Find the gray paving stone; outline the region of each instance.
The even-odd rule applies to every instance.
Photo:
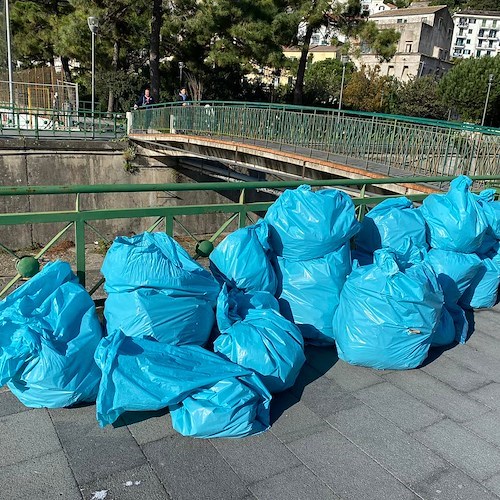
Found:
[[[6,387],[6,391],[0,391],[0,417],[17,413],[30,410],[31,409],[22,404]]]
[[[324,377],[334,380],[343,390],[350,392],[365,388],[383,382],[383,380],[378,371],[368,368],[351,365],[341,360],[339,360],[332,368],[325,373]]]
[[[487,406],[493,409],[500,410],[500,383],[491,383],[491,384],[471,392],[469,394],[471,397],[481,402]]]
[[[325,417],[337,411],[357,406],[361,403],[349,393],[344,390],[334,381],[325,377],[321,377],[318,372],[308,365],[305,365],[298,380],[292,389],[293,394],[299,398],[304,404],[312,410],[320,417]]]
[[[81,499],[80,491],[68,465],[64,452],[61,450],[56,452],[48,453],[42,456],[0,468],[0,498],[4,500],[50,500],[58,498],[65,500],[72,500]]]
[[[61,450],[61,446],[47,411],[43,409],[35,409],[11,415],[0,418],[0,466],[4,466],[57,451]]]
[[[448,466],[441,458],[389,421],[375,412],[365,405],[348,410],[338,412],[327,420],[331,425],[384,467],[390,471],[405,484],[410,485],[432,475],[437,469],[444,469]]]
[[[423,430],[415,432],[413,436],[420,441],[446,459],[458,468],[465,471],[473,478],[482,481],[489,478],[498,472],[500,464],[500,450],[486,441],[470,433],[463,427],[448,419],[446,419]]]
[[[489,411],[487,407],[444,383],[419,370],[410,370],[385,375],[384,377],[399,388],[403,390],[454,420],[460,422],[465,422]]]
[[[169,497],[167,492],[149,465],[144,465],[137,468],[119,472],[106,477],[97,479],[90,483],[85,484],[82,488],[82,493],[85,500],[91,500],[97,491],[106,491],[107,493],[105,500],[136,500],[140,499],[149,500],[164,500]]]
[[[308,468],[332,489],[337,495],[346,500],[350,499],[355,500],[381,500],[417,499],[416,495],[412,492],[393,476],[352,443],[332,428],[331,430],[316,434],[289,444],[290,449],[301,459]]]
[[[305,347],[306,362],[317,370],[322,375],[329,371],[339,360],[335,346],[325,346],[321,347],[309,345]]]
[[[438,473],[433,477],[416,485],[414,488],[425,500],[499,500],[489,491],[480,483],[475,481],[463,472],[453,468],[450,470]]]
[[[491,411],[472,420],[464,424],[462,424],[486,440],[499,447],[500,450],[500,412],[495,411]],[[499,465],[499,471],[500,469],[500,463]]]
[[[126,426],[115,428],[111,426],[101,429],[95,418],[95,406],[87,406],[78,408],[50,410],[53,422],[60,440],[67,454],[72,469],[79,484],[82,485],[117,472],[134,468],[147,463],[141,450]]]
[[[217,439],[211,440],[211,442],[231,467],[246,484],[250,484],[268,478],[286,470],[300,465],[300,461],[293,455],[288,448],[275,437],[272,433],[267,432],[258,435],[245,438],[243,440],[225,439]]]
[[[336,494],[308,469],[304,466],[300,466],[296,468],[291,469],[260,482],[250,486],[250,489],[258,500],[312,500],[324,500],[341,499]]]
[[[500,361],[486,352],[482,352],[466,344],[464,345],[458,345],[452,349],[450,349],[442,354],[482,375],[485,377],[497,382],[500,382]]]
[[[491,379],[485,377],[445,356],[441,356],[429,364],[422,368],[425,372],[458,390],[463,392],[467,392],[481,387],[489,383]]]
[[[409,432],[417,430],[432,424],[444,418],[444,415],[418,400],[389,382],[384,382],[359,391],[353,394],[359,399],[402,429]]]
[[[184,499],[191,500],[200,498],[214,500],[239,500],[248,496],[249,491],[244,483],[231,468],[208,440],[186,438],[179,435],[175,435],[144,445],[143,449],[156,474],[173,499],[178,500]],[[242,447],[243,441],[238,441]]]
[[[485,482],[486,487],[487,487],[494,493],[499,497],[500,497],[500,474],[497,474]]]
[[[299,402],[295,396],[287,391],[287,392],[276,395],[271,402],[271,419],[272,423],[271,432],[278,437],[279,440],[286,443],[302,438],[316,432],[327,429],[329,425],[301,402]]]
[[[160,411],[158,412],[129,412],[122,417],[134,438],[140,445],[158,440],[177,433],[172,427],[170,415],[168,415],[168,411]]]
[[[498,326],[500,323],[500,316],[496,316],[496,325],[490,324],[487,331],[483,330],[484,326],[478,331],[474,332],[468,340],[466,344],[480,352],[487,354],[497,359],[500,359],[500,339],[493,335],[498,330]]]

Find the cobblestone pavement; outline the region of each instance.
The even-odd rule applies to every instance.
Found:
[[[6,388],[0,389],[0,500],[84,499],[91,500],[224,499],[314,500],[325,499],[394,499],[483,500],[500,498],[500,305],[493,309],[475,313],[475,331],[466,345],[454,345],[445,350],[433,350],[424,367],[407,371],[378,371],[351,366],[339,360],[334,348],[307,348],[307,361],[295,386],[275,398],[272,404],[273,425],[267,433],[243,439],[200,440],[179,436],[172,428],[167,412],[128,414],[118,422],[118,426],[101,429],[97,425],[94,406],[53,410],[25,408]]]

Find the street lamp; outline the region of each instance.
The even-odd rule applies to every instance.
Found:
[[[494,75],[493,74],[489,74],[488,85],[487,95],[486,97],[484,109],[482,119],[481,126],[484,126],[487,110],[489,98]]]
[[[98,31],[99,23],[98,18],[94,17],[89,17],[87,18],[89,28],[92,34],[92,80],[91,87],[92,85],[92,100],[91,104],[92,124],[92,130],[94,135],[94,124],[95,102],[95,37]]]
[[[9,90],[9,99],[12,116],[14,122],[14,97],[13,86],[12,63],[11,44],[10,27],[9,0],[5,0],[5,12],[6,32],[8,60],[8,68]]]
[[[349,57],[346,55],[342,55],[341,58],[341,62],[343,67],[342,70],[342,76],[340,92],[339,103],[338,107],[339,113],[340,116],[340,112],[342,104],[343,90],[345,75],[346,66],[349,61]]]

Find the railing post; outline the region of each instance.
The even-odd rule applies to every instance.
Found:
[[[77,275],[82,286],[85,286],[85,275],[86,271],[85,254],[85,222],[81,215],[79,204],[79,192],[76,196],[76,213],[77,211],[75,222],[75,241],[76,261],[76,265]]]
[[[245,196],[245,189],[242,189],[241,194],[240,192],[239,202],[241,206],[239,214],[238,227],[241,228],[245,227],[246,223],[246,217]]]

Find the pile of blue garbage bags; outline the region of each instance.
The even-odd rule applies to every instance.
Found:
[[[486,190],[477,195],[470,191],[472,181],[463,175],[451,182],[449,193],[429,195],[418,209],[406,198],[389,198],[369,211],[360,224],[351,198],[341,190],[329,189],[314,191],[307,185],[283,193],[259,222],[229,234],[210,254],[209,272],[192,259],[180,245],[163,233],[146,233],[131,237],[118,237],[108,251],[101,270],[105,280],[105,328],[101,325],[93,302],[66,262],[48,263],[41,272],[0,302],[0,387],[6,383],[19,400],[29,407],[66,407],[81,403],[95,403],[99,425],[115,424],[125,412],[169,409],[173,427],[183,435],[197,437],[241,437],[263,432],[270,426],[271,395],[292,388],[305,361],[304,344],[336,347],[339,358],[349,363],[379,369],[409,369],[422,365],[431,347],[467,341],[469,311],[496,305],[500,280],[500,202],[494,201],[495,191]]]

